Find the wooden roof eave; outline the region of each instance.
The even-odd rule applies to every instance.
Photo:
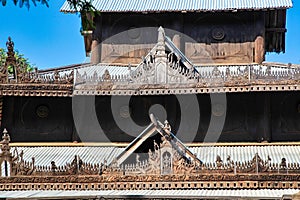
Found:
[[[33,83],[28,84],[22,83],[24,84],[0,84],[0,95],[5,96],[31,96],[58,97],[70,97],[72,96],[73,88],[73,84],[31,84]]]
[[[144,95],[162,95],[185,94],[199,94],[222,93],[233,93],[256,92],[264,92],[295,91],[300,91],[300,86],[299,82],[295,82],[292,84],[274,84],[270,85],[266,84],[256,85],[249,85],[237,86],[239,85],[225,86],[221,85],[216,87],[197,87],[175,88],[169,88],[171,87],[162,88],[142,89],[144,88],[137,89],[133,89],[129,84],[127,89],[97,90],[93,89],[87,90],[73,90],[73,96],[87,95],[104,96],[118,96],[118,95],[122,96],[131,95],[135,96]]]

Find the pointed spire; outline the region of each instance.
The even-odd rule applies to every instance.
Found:
[[[157,50],[156,48],[157,52],[157,56],[165,56],[165,33],[164,29],[160,26],[158,30],[158,37]]]
[[[8,132],[6,128],[4,128],[2,139],[1,144],[1,151],[2,151],[1,153],[6,155],[9,154],[10,154],[10,148],[9,144],[10,140],[10,135],[9,137]]]
[[[161,25],[158,29],[158,42],[164,42],[165,34],[165,32],[163,28],[162,27]]]
[[[11,37],[8,37],[8,41],[6,43],[7,48],[8,52],[8,54],[11,53],[15,54],[14,53],[14,43],[11,39]]]
[[[164,128],[163,128],[166,132],[166,133],[170,134],[171,132],[171,127],[168,121],[166,119],[164,123]]]
[[[7,51],[6,66],[13,65],[13,67],[16,62],[15,54],[14,49],[14,43],[11,39],[11,37],[8,37],[8,41],[6,43]]]
[[[106,81],[111,80],[111,76],[108,70],[106,69],[102,77],[104,81],[105,80]]]

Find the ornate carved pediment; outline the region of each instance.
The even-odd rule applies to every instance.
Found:
[[[110,75],[107,69],[105,70],[103,74],[98,74],[95,70],[94,74],[87,74],[85,70],[82,74],[78,70],[76,74],[75,89],[84,90],[91,90],[98,89],[103,90],[108,89],[108,90],[132,88],[165,88],[181,86],[189,84],[196,84],[199,78],[199,74],[192,64],[188,60],[165,35],[164,29],[161,26],[158,30],[158,42],[148,54],[144,57],[142,59],[141,63],[133,69],[129,64],[127,73],[119,75]],[[106,85],[112,85],[109,87]]]
[[[161,85],[184,84],[195,83],[195,78],[199,76],[196,69],[192,66],[183,61],[178,51],[180,51],[174,46],[166,46],[166,43],[171,42],[166,40],[164,29],[161,26],[158,30],[158,42],[148,55],[143,59],[142,63],[133,71],[130,74],[131,81],[135,84],[152,84]]]

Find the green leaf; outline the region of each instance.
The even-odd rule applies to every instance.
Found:
[[[14,5],[17,6],[17,3],[21,9],[25,4],[25,7],[29,9],[31,4],[30,2],[33,2],[31,3],[35,6],[37,6],[37,2],[39,2],[43,5],[47,5],[45,6],[49,7],[49,0],[13,0]],[[5,5],[6,7],[7,0],[0,0],[0,1],[4,7]],[[78,0],[80,1],[82,0]]]
[[[2,5],[5,6],[6,4],[6,0],[0,0],[2,1]]]
[[[32,0],[32,2],[34,5],[34,6],[38,5],[36,3],[36,0]]]
[[[48,0],[41,0],[42,5],[47,5],[45,6],[49,7]]]
[[[23,6],[24,0],[19,0],[19,7],[22,8]]]
[[[30,6],[29,0],[23,0],[26,8],[29,10]]]

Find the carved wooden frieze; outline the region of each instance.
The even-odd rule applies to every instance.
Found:
[[[105,190],[110,189],[149,189],[151,188],[162,189],[166,187],[176,189],[181,188],[190,188],[192,184],[194,188],[261,188],[299,188],[300,184],[300,163],[287,163],[288,158],[282,158],[281,163],[273,163],[269,155],[265,161],[256,153],[251,160],[241,162],[237,160],[232,160],[229,154],[226,160],[222,160],[220,156],[216,157],[215,162],[209,163],[202,162],[187,156],[187,148],[184,153],[180,141],[173,142],[170,125],[166,122],[160,131],[166,132],[169,136],[162,137],[162,142],[158,144],[156,141],[153,141],[153,148],[149,148],[146,158],[141,159],[138,154],[134,154],[135,158],[135,162],[123,163],[117,164],[116,159],[109,163],[104,160],[95,161],[96,164],[87,163],[82,160],[79,155],[74,155],[74,158],[64,165],[60,166],[56,165],[55,160],[51,161],[48,166],[39,166],[35,164],[35,157],[28,161],[24,159],[24,152],[10,147],[10,138],[6,130],[4,130],[1,143],[0,162],[1,171],[0,182],[0,190],[49,189],[62,189],[66,190],[81,189],[101,189]]]

